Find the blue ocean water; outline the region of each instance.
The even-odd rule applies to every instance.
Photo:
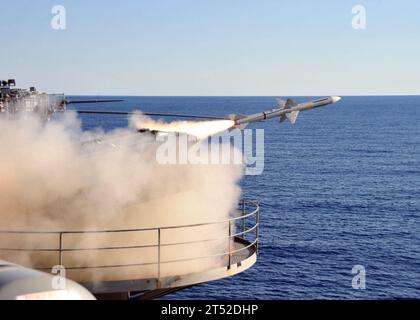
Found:
[[[242,182],[244,195],[259,201],[261,205],[261,243],[259,260],[252,269],[235,277],[194,287],[169,296],[176,299],[393,299],[420,298],[420,96],[390,97],[344,97],[339,104],[302,113],[296,125],[282,124],[275,120],[252,125],[252,128],[265,128],[265,170],[263,176],[246,176]],[[223,116],[233,113],[250,114],[275,107],[275,97],[124,97],[125,102],[105,106],[110,110],[135,110]],[[82,115],[84,130],[100,126],[106,129],[126,126],[127,121],[125,117]],[[366,290],[360,291],[352,289],[352,267],[361,264],[367,269]],[[296,97],[298,103],[314,97]]]

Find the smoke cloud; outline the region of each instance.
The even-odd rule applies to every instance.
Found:
[[[24,117],[14,120],[0,119],[0,231],[58,232],[108,230],[126,230],[196,224],[224,220],[235,210],[241,193],[238,183],[242,176],[243,167],[236,165],[159,165],[156,160],[156,150],[159,144],[153,135],[135,133],[134,128],[118,129],[106,134],[100,130],[85,132],[81,130],[80,121],[74,114],[68,113],[62,119],[44,123],[35,117]],[[77,281],[120,280],[157,277],[157,248],[141,248],[137,247],[157,244],[157,231],[151,230],[144,232],[65,234],[62,240],[63,249],[85,249],[81,251],[68,251],[63,254],[63,265],[68,268],[67,275]],[[58,254],[45,249],[58,249],[59,240],[56,234],[13,234],[0,232],[0,259],[39,268],[50,268],[58,263]],[[228,251],[228,238],[203,243],[171,245],[162,248],[161,261],[169,261],[209,255]],[[172,244],[228,236],[227,225],[218,225],[179,229],[166,229],[161,231],[161,244]],[[226,257],[212,258],[162,264],[161,276],[184,274],[209,268],[208,264],[221,265]],[[199,133],[200,138],[230,128],[230,123],[222,121],[215,124],[207,122],[191,125],[185,122],[174,126],[187,129],[187,133]],[[94,269],[72,269],[81,266],[112,266],[133,265],[125,267]],[[158,130],[163,124],[148,120],[148,126]],[[38,249],[42,251],[13,251],[9,249]],[[93,250],[93,248],[114,248],[111,250]],[[138,127],[133,119],[132,126]],[[193,126],[193,132],[188,131]]]

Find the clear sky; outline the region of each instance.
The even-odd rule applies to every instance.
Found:
[[[98,0],[17,0],[2,1],[0,9],[1,46],[0,55],[0,78],[16,78],[19,86],[35,85],[46,92],[64,92],[72,94],[135,95],[317,95],[420,94],[420,1],[416,0],[159,0],[122,0],[118,1]],[[363,3],[367,11],[367,29],[355,31],[352,26],[352,6]],[[66,9],[66,30],[58,31],[51,28],[52,6],[62,4]]]

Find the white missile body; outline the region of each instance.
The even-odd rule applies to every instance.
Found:
[[[277,99],[277,103],[279,108],[268,111],[255,114],[247,116],[239,115],[234,115],[231,119],[235,121],[236,127],[240,129],[246,127],[250,123],[257,122],[279,117],[281,122],[288,120],[293,124],[295,123],[297,119],[300,112],[303,111],[321,107],[332,104],[336,103],[341,100],[341,97],[335,96],[325,98],[316,100],[299,104],[295,103],[293,100],[289,99],[285,101],[281,99]]]

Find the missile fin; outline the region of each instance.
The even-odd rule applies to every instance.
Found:
[[[286,116],[288,120],[289,120],[291,124],[295,124],[299,115],[300,112],[299,111],[296,111],[288,113],[287,112]]]
[[[241,124],[243,125],[238,125],[235,127],[233,128],[241,130],[245,129],[248,125],[249,124]]]
[[[277,104],[279,108],[280,107],[282,109],[284,109],[286,105],[287,102],[284,100],[279,98],[275,100],[277,100]]]
[[[235,121],[246,118],[248,116],[241,114],[231,114],[230,116],[229,114],[229,119]],[[234,128],[241,130],[245,129],[248,125],[248,123],[243,123],[245,124],[237,125]]]
[[[291,99],[288,99],[286,102],[285,108],[287,109],[291,108],[298,105],[297,104],[297,103]]]
[[[287,99],[287,101],[284,100],[279,98],[275,100],[277,100],[277,105],[278,105],[280,109],[289,109],[295,106],[297,106],[297,103],[291,99]]]
[[[231,114],[230,116],[229,114],[229,119],[234,121],[242,119],[247,117],[246,115],[240,114]]]
[[[287,119],[286,115],[282,114],[280,118],[280,123],[282,123],[286,121]]]

